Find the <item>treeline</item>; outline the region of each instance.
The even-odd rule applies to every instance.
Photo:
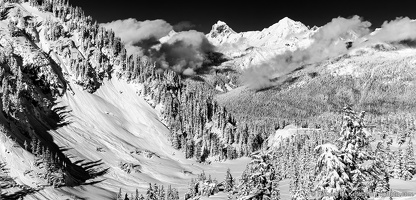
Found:
[[[364,116],[364,112],[356,113],[349,108],[345,108],[341,117],[329,126],[324,126],[318,130],[311,129],[283,138],[270,147],[263,149],[252,154],[252,159],[237,182],[227,170],[224,182],[213,181],[203,173],[191,181],[189,189],[185,196],[185,200],[205,196],[210,196],[220,191],[228,193],[228,199],[251,199],[258,200],[270,199],[275,200],[280,199],[279,181],[289,179],[289,190],[291,198],[296,200],[309,199],[368,199],[372,197],[393,197],[398,195],[390,187],[390,180],[393,178],[397,179],[410,180],[414,177],[416,166],[413,141],[414,137],[414,131],[402,139],[394,141],[400,146],[396,151],[391,149],[392,144],[381,131],[370,135]]]
[[[323,198],[346,199],[368,199],[370,194],[377,196],[384,196],[392,193],[389,183],[391,178],[410,180],[414,177],[416,166],[413,141],[414,137],[414,132],[409,133],[406,137],[396,141],[399,145],[398,150],[393,150],[391,141],[381,132],[369,134],[364,118],[364,114],[358,114],[349,109],[345,109],[343,118],[329,127],[324,126],[319,130],[312,130],[305,132],[301,132],[282,139],[279,143],[269,148],[253,155],[251,163],[247,167],[241,178],[240,183],[235,192],[239,198],[265,199],[264,194],[271,194],[270,186],[274,180],[290,179],[290,194],[293,199],[319,199]],[[262,174],[266,174],[266,177],[260,178]],[[255,183],[263,180],[263,184]],[[262,185],[259,190],[258,185]]]
[[[322,126],[331,126],[335,123],[337,119],[333,118],[333,114],[324,115],[311,119],[288,117],[283,117],[279,118],[273,117],[267,118],[241,117],[238,112],[230,112],[227,105],[220,105],[215,97],[221,93],[215,84],[224,85],[231,85],[236,72],[223,72],[190,78],[182,77],[181,75],[169,70],[164,70],[158,69],[154,63],[150,62],[146,58],[130,56],[130,57],[124,72],[119,73],[117,76],[126,78],[130,81],[141,83],[143,84],[142,95],[149,98],[153,106],[161,105],[162,119],[172,132],[170,137],[173,147],[183,150],[186,154],[186,158],[195,158],[199,161],[205,161],[208,157],[212,157],[220,159],[233,159],[250,155],[264,146],[264,141],[278,129],[282,129],[290,124],[305,128],[309,127],[318,128]]]
[[[221,190],[224,190],[223,185],[224,187],[224,182],[220,182],[215,179],[212,179],[210,174],[207,178],[207,176],[204,171],[200,174],[199,174],[197,178],[193,178],[189,184],[189,187],[184,199],[190,199],[194,197],[202,196],[206,196],[208,197],[213,195],[217,193]],[[228,170],[226,175],[231,175]]]
[[[137,72],[136,79],[132,78],[132,73],[127,70],[122,76],[129,77],[133,81],[137,81],[143,84],[142,95],[149,97],[153,102],[155,106],[160,104],[163,108],[162,113],[162,118],[165,123],[171,130],[171,139],[173,147],[177,149],[182,149],[186,154],[187,159],[194,157],[199,161],[205,161],[208,156],[216,157],[220,159],[234,159],[239,157],[248,155],[261,147],[263,141],[276,127],[266,124],[240,124],[234,119],[232,114],[227,111],[225,107],[220,106],[213,98],[218,92],[213,86],[204,81],[197,81],[190,79],[185,79],[180,75],[170,70],[166,70],[161,73],[156,72],[157,68],[155,65],[146,65],[145,62],[139,59],[133,59],[133,67],[127,67]]]
[[[149,186],[144,195],[139,193],[139,192],[136,188],[136,192],[134,194],[132,193],[130,194],[126,193],[125,192],[123,196],[123,193],[121,188],[117,194],[116,200],[179,200],[179,194],[177,189],[170,186],[168,186],[165,190],[163,185],[158,186],[158,185],[149,183]]]

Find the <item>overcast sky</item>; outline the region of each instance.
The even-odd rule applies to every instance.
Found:
[[[237,32],[253,30],[260,30],[270,26],[286,16],[294,20],[303,22],[306,26],[322,26],[338,16],[345,17],[356,15],[360,16],[373,24],[372,28],[380,27],[383,22],[387,20],[393,20],[397,17],[406,16],[416,20],[416,14],[415,3],[407,3],[403,1],[389,1],[389,3],[383,3],[386,1],[373,1],[369,3],[365,0],[359,1],[344,1],[334,0],[330,2],[316,1],[309,1],[305,2],[290,0],[283,3],[280,1],[269,2],[253,1],[240,1],[231,3],[225,0],[219,1],[206,0],[202,1],[197,0],[189,2],[174,0],[167,2],[152,0],[143,1],[139,0],[70,0],[71,4],[75,6],[80,6],[90,15],[100,23],[105,23],[121,19],[134,18],[139,21],[159,19],[162,19],[173,25],[183,22],[187,25],[191,25],[195,30],[201,31],[206,33],[210,31],[212,25],[220,19],[225,22]]]

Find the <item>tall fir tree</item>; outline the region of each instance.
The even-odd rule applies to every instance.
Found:
[[[322,181],[318,176],[318,190],[325,192],[329,192],[323,196],[328,199],[334,198],[339,199],[347,199],[351,198],[356,199],[367,199],[371,184],[368,183],[372,181],[371,177],[379,177],[379,172],[372,167],[368,167],[368,163],[374,163],[375,159],[370,152],[370,143],[369,139],[370,135],[364,130],[364,112],[357,114],[351,109],[347,107],[344,110],[343,124],[338,141],[340,148],[338,148],[334,145],[327,145],[318,147],[323,150],[323,152],[318,160],[317,167],[317,171],[324,181]]]
[[[122,191],[120,187],[118,194],[117,192],[117,194],[116,198],[118,199],[116,200],[123,200],[122,197]]]
[[[140,194],[137,188],[135,192],[135,196],[134,200],[139,200],[140,196]]]
[[[406,170],[410,172],[410,174],[415,175],[416,173],[416,159],[415,157],[413,143],[412,138],[409,138],[408,147],[407,145],[405,159]]]
[[[146,198],[144,199],[149,200],[156,200],[157,198],[157,197],[155,193],[154,188],[150,182],[149,185],[149,189],[148,187],[146,194]]]
[[[348,182],[350,181],[347,173],[346,172],[346,166],[339,157],[340,152],[336,146],[332,144],[324,144],[316,147],[316,151],[321,155],[318,158],[316,166],[316,180],[318,180],[317,184],[316,189],[321,196],[323,196],[323,199],[342,199],[342,198],[348,189]]]
[[[247,166],[247,167],[242,176],[241,183],[238,189],[239,191],[239,198],[267,199],[270,199],[273,195],[274,199],[279,198],[279,191],[274,188],[279,188],[278,184],[280,180],[280,175],[276,174],[276,170],[272,163],[272,157],[271,152],[259,151],[260,152],[253,153],[251,162]]]
[[[226,174],[224,182],[225,190],[227,192],[231,192],[233,190],[235,181],[231,174],[230,170],[228,167]]]
[[[390,190],[389,180],[390,176],[386,170],[385,173],[384,173],[382,178],[377,183],[374,191],[376,195],[377,194],[383,194],[389,192]]]

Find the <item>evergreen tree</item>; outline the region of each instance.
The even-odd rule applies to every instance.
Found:
[[[361,198],[365,199],[368,195],[365,193],[368,188],[366,182],[368,182],[370,177],[378,177],[378,172],[371,168],[367,168],[365,162],[370,162],[376,160],[369,152],[370,146],[369,135],[364,130],[365,125],[364,122],[364,112],[357,114],[349,108],[345,108],[344,111],[345,115],[344,118],[344,122],[341,133],[341,137],[337,140],[341,143],[340,153],[340,157],[345,165],[347,170],[348,178],[350,182],[347,188],[346,195],[355,198]]]
[[[407,134],[404,132],[400,132],[400,134],[398,134],[397,138],[397,142],[399,145],[399,146],[403,145],[406,141]]]
[[[160,186],[159,190],[158,199],[165,199],[165,191],[163,186],[164,185]]]
[[[157,198],[155,194],[155,192],[151,183],[149,183],[149,187],[146,193],[146,200],[156,200]]]
[[[404,165],[402,169],[402,179],[406,181],[411,180],[413,177],[412,173],[409,171],[408,170],[406,167],[406,165]]]
[[[3,93],[2,98],[2,103],[3,111],[4,111],[6,115],[8,115],[10,110],[10,95],[9,97],[10,92],[8,84],[8,79],[5,77],[4,76],[2,83],[2,89]]]
[[[387,171],[383,174],[383,178],[379,181],[377,183],[376,187],[374,191],[377,194],[381,194],[386,193],[390,191],[389,178],[390,176]]]
[[[30,142],[31,149],[31,153],[35,155],[37,154],[35,154],[36,152],[36,137],[32,135],[31,138],[32,136],[31,144]]]
[[[122,191],[120,187],[118,194],[117,195],[117,200],[123,200],[122,197]]]
[[[46,148],[45,154],[43,156],[43,161],[45,165],[46,170],[49,172],[53,171],[51,169],[51,165],[50,161],[51,155],[49,148]]]
[[[280,198],[279,182],[279,180],[276,180],[272,181],[272,188],[270,200],[279,200]]]
[[[172,200],[173,198],[172,188],[170,184],[167,189],[166,199],[168,200]]]
[[[190,183],[189,184],[187,193],[185,195],[185,199],[186,199],[196,196],[198,191],[198,184],[197,186],[198,181],[192,178]],[[174,198],[174,191],[172,188],[172,198]]]
[[[357,199],[366,199],[369,197],[366,193],[371,185],[366,183],[371,180],[371,177],[377,177],[379,172],[374,168],[366,166],[365,162],[374,162],[375,158],[370,155],[369,136],[364,130],[364,112],[357,114],[349,108],[344,108],[344,119],[339,140],[340,146],[339,151],[336,146],[330,145],[318,146],[322,153],[318,160],[317,169],[319,176],[316,180],[320,180],[318,184],[318,189],[323,192],[327,192],[324,198],[329,198],[346,199],[350,198]]]
[[[378,168],[381,172],[381,173],[380,177],[374,177],[374,181],[370,184],[374,184],[376,185],[372,186],[372,191],[374,187],[374,193],[377,194],[381,194],[386,193],[390,190],[389,179],[390,177],[388,169],[388,163],[386,163],[387,153],[384,147],[384,142],[379,142],[377,145],[376,152],[375,150],[376,156],[376,163]]]
[[[225,187],[225,191],[228,192],[232,191],[234,187],[234,182],[235,182],[230,172],[230,170],[228,167],[226,174],[224,182]]]
[[[173,195],[173,200],[179,200],[179,193],[177,189],[175,188],[174,187],[172,191]]]
[[[173,147],[176,149],[180,149],[180,144],[178,135],[176,131],[175,130],[172,134],[171,138],[172,146]]]
[[[406,168],[405,157],[404,153],[400,148],[399,151],[397,153],[396,159],[394,164],[392,176],[397,179],[401,179],[408,180],[410,174],[411,177],[411,175]]]
[[[405,160],[406,170],[410,172],[412,175],[416,174],[416,159],[415,157],[413,143],[411,138],[410,137],[406,151]]]
[[[346,193],[348,185],[349,178],[346,172],[346,166],[339,157],[340,152],[336,146],[331,144],[324,144],[316,147],[316,149],[320,154],[317,161],[316,170],[316,180],[318,180],[317,187],[317,191],[322,193],[324,195],[324,199],[342,199],[342,196]]]
[[[37,142],[35,154],[36,156],[40,157],[42,152],[41,150],[42,148],[40,140],[38,138]]]
[[[251,162],[248,165],[242,176],[241,183],[239,187],[239,198],[246,198],[247,195],[254,199],[269,199],[273,196],[274,199],[279,198],[279,194],[278,187],[278,181],[280,181],[280,177],[276,174],[276,170],[272,164],[271,154],[263,151],[253,153]]]
[[[140,196],[138,189],[136,189],[135,196],[134,200],[139,200]]]

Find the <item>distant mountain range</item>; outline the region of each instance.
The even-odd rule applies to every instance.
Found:
[[[224,22],[220,21],[213,25],[211,31],[206,36],[211,43],[217,46],[219,51],[232,59],[231,64],[240,68],[246,68],[252,65],[258,65],[271,58],[288,50],[291,51],[301,48],[307,47],[312,41],[310,36],[311,36],[317,28],[309,28],[300,22],[294,21],[291,19],[286,17],[275,24],[260,31],[252,31],[237,33]]]
[[[314,42],[313,35],[320,29],[315,26],[311,28],[298,21],[295,21],[287,17],[286,17],[271,26],[260,31],[253,31],[241,32],[239,33],[235,31],[223,21],[219,21],[213,25],[211,31],[205,36],[212,44],[216,46],[217,50],[229,58],[230,61],[224,64],[234,66],[240,69],[245,69],[251,66],[259,65],[278,55],[288,51],[293,51],[299,49],[304,49]],[[172,36],[178,34],[174,31],[171,31],[168,35],[160,39],[161,43],[168,41]],[[356,33],[350,32],[353,36]]]

